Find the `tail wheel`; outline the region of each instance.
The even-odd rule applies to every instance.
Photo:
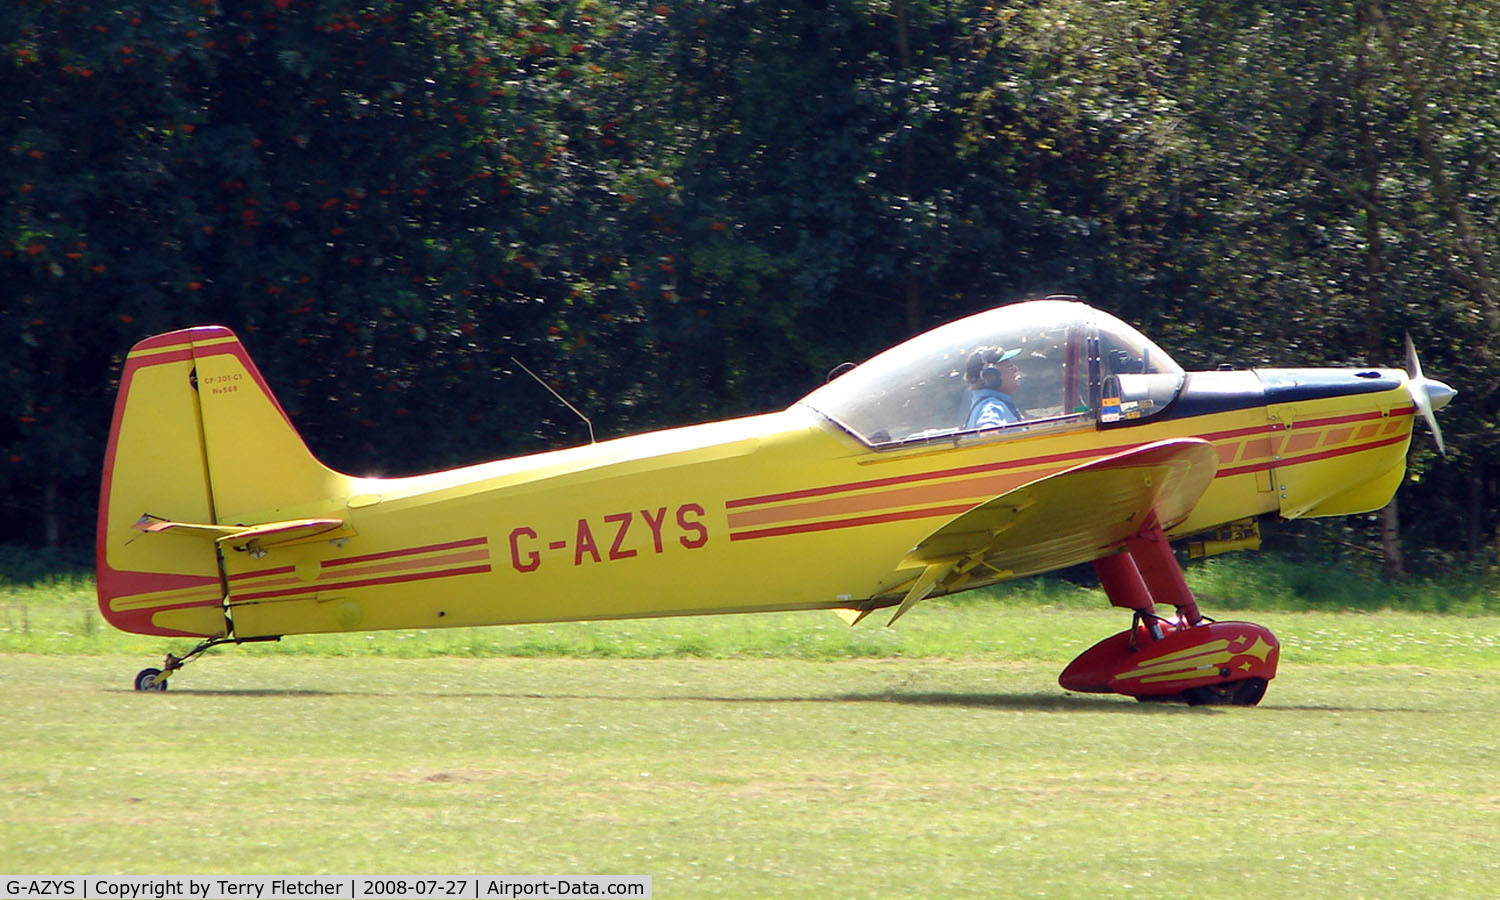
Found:
[[[167,687],[167,680],[161,677],[162,671],[157,668],[144,668],[136,675],[134,681],[134,688],[138,691],[165,691]]]

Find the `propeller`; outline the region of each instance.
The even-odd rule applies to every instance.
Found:
[[[1408,332],[1405,338],[1407,381],[1406,387],[1416,407],[1432,431],[1441,454],[1446,458],[1446,450],[1442,434],[1433,412],[1444,407],[1456,395],[1457,391],[1445,383],[1424,376],[1414,345]]]

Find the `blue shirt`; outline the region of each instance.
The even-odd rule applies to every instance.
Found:
[[[997,390],[986,388],[972,392],[968,418],[965,427],[969,429],[991,427],[1020,421],[1020,416],[1014,403],[1009,396]]]

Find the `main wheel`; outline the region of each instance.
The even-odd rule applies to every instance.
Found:
[[[145,668],[135,675],[134,688],[138,691],[165,691],[167,687],[167,681],[160,677],[162,673],[160,669],[154,668]]]
[[[1216,685],[1193,688],[1184,691],[1182,696],[1189,705],[1219,705],[1254,706],[1258,704],[1266,692],[1268,683],[1264,678],[1248,678]]]
[[[1238,682],[1233,695],[1232,704],[1242,706],[1256,706],[1265,695],[1268,685],[1267,679],[1261,678],[1249,678]]]

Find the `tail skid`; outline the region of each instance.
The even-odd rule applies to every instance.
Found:
[[[99,603],[102,614],[114,626],[134,633],[226,639],[233,629],[225,611],[226,583],[220,555],[224,546],[253,552],[257,546],[324,534],[344,527],[342,520],[308,516],[342,477],[319,462],[305,445],[237,337],[227,328],[207,325],[147,338],[133,347],[124,364],[104,464],[96,540]]]

